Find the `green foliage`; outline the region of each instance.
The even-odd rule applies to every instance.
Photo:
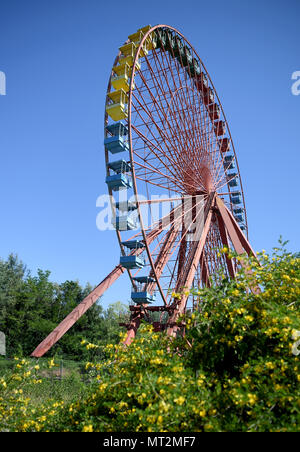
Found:
[[[152,327],[146,324],[141,327],[135,341],[128,348],[120,344],[96,345],[82,340],[87,350],[101,349],[106,359],[87,363],[86,370],[89,374],[90,383],[77,399],[64,403],[60,400],[42,404],[32,414],[29,400],[25,408],[20,393],[14,393],[27,377],[29,363],[14,371],[15,378],[0,379],[0,386],[4,395],[0,395],[0,421],[6,430],[19,431],[141,431],[158,432],[235,431],[299,431],[300,419],[300,365],[296,341],[300,326],[299,304],[300,300],[300,259],[286,252],[283,244],[269,257],[264,252],[260,254],[261,267],[252,259],[235,256],[244,266],[233,282],[223,278],[222,284],[194,292],[201,302],[199,311],[185,316],[186,334],[173,340],[163,334],[153,332]]]
[[[6,261],[0,260],[0,330],[6,334],[7,356],[28,356],[41,341],[80,303],[93,290],[90,285],[82,288],[77,281],[66,281],[60,284],[50,281],[50,271],[37,270],[37,276],[32,276],[25,266],[16,256],[10,255]],[[105,310],[96,302],[87,312],[58,343],[49,351],[48,355],[68,357],[79,360],[86,360],[95,355],[80,346],[82,338],[104,344],[117,341],[120,330],[118,323],[128,316],[127,307],[118,302]]]
[[[86,392],[86,386],[82,381],[78,372],[78,364],[76,368],[73,363],[65,363],[65,370],[66,374],[61,380],[58,376],[60,372],[58,367],[53,360],[46,360],[24,359],[14,358],[13,370],[6,370],[0,378],[0,431],[24,431],[28,430],[39,431],[43,429],[46,419],[51,420],[56,419],[59,412],[64,406],[84,397]]]

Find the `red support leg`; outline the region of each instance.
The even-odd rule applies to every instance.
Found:
[[[248,241],[240,229],[236,221],[233,216],[230,212],[226,207],[221,199],[217,197],[216,200],[216,204],[220,214],[236,252],[240,255],[246,253],[250,256],[254,256],[259,264],[259,262],[255,253],[250,245]],[[259,287],[255,284],[250,286],[251,291],[255,294],[259,294],[261,292]],[[246,267],[246,262],[245,264],[241,259],[241,263],[243,267]],[[251,274],[251,271],[245,270],[250,274]]]
[[[223,245],[224,246],[229,249],[229,241],[227,232],[224,223],[223,219],[220,214],[217,214],[217,217],[220,234]],[[227,253],[226,255],[226,261],[229,274],[232,279],[236,278],[235,277],[235,271],[232,259],[228,259]]]
[[[40,357],[44,355],[76,322],[100,297],[119,277],[125,270],[122,266],[118,265],[75,309],[43,340],[33,352],[30,356],[36,357]]]
[[[203,284],[207,287],[211,287],[211,283],[209,277],[209,270],[205,259],[204,252],[203,250],[200,260],[201,274],[201,276]]]
[[[202,233],[199,239],[195,244],[193,251],[193,255],[191,263],[186,275],[184,285],[186,292],[189,291],[192,285],[195,275],[206,240],[209,230],[211,224],[212,216],[212,211],[210,207],[207,215]],[[174,312],[170,318],[169,322],[172,326],[169,327],[167,331],[168,335],[175,337],[179,326],[174,325],[179,315],[183,314],[185,310],[187,301],[189,294],[183,294]]]

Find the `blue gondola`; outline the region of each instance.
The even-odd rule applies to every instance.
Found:
[[[119,173],[121,174],[110,175],[112,176],[107,176],[105,181],[108,186],[109,189],[116,191],[125,188],[127,189],[132,187],[132,180],[125,174]]]
[[[105,147],[109,152],[113,154],[122,152],[129,151],[129,146],[127,141],[121,136],[112,136],[114,137],[109,137],[105,138],[104,143]]]
[[[125,160],[123,159],[112,162],[109,162],[107,166],[110,169],[117,173],[131,172],[131,165]]]
[[[145,263],[142,257],[140,256],[132,255],[130,256],[121,256],[120,259],[120,264],[121,266],[127,269],[140,269],[144,267]]]
[[[226,157],[225,155],[224,162],[224,167],[226,170],[233,169],[235,168],[234,157],[233,155],[227,155]]]
[[[137,228],[136,220],[127,215],[122,215],[124,216],[117,216],[112,220],[112,224],[114,227],[116,229],[121,231],[132,230]]]
[[[106,182],[108,186],[111,190],[118,190],[124,188],[128,189],[132,187],[132,181],[130,177],[125,173],[131,171],[131,165],[123,159],[116,161],[107,163],[108,169],[112,170],[117,174],[106,176]]]
[[[140,249],[145,247],[144,243],[142,241],[138,240],[127,240],[129,241],[125,241],[121,242],[122,245],[131,250],[134,249]]]
[[[190,50],[187,46],[183,46],[182,49],[179,50],[179,54],[177,57],[177,59],[181,65],[182,64],[185,67],[192,63],[193,58]]]
[[[238,182],[237,179],[238,175],[235,173],[228,173],[227,175],[227,179],[229,180],[228,184],[230,187],[234,187],[238,186]]]
[[[153,301],[152,295],[148,292],[147,291],[143,292],[132,292],[131,294],[131,298],[135,303],[142,304],[151,304]]]
[[[236,205],[237,204],[241,204],[242,200],[241,196],[241,192],[233,192],[233,194],[232,192],[230,196],[231,198],[231,202]]]
[[[120,264],[125,268],[130,269],[139,268],[143,268],[145,264],[144,259],[139,255],[126,255],[120,257]],[[122,242],[122,245],[131,251],[144,248],[144,243],[138,240],[129,240],[131,241],[126,241]]]
[[[231,180],[228,182],[228,185],[231,187],[237,187],[238,185],[237,179],[236,178]]]
[[[234,208],[233,211],[235,215],[242,214],[243,213],[243,209],[241,208]]]
[[[122,201],[120,202],[116,202],[116,207],[119,211],[126,212],[133,211],[137,209],[137,204],[131,201]]]
[[[136,290],[132,291],[131,296],[132,299],[135,303],[140,304],[151,304],[154,300],[155,302],[155,295],[148,292],[147,289],[147,285],[156,281],[153,278],[145,276],[140,276],[142,277],[134,277],[133,279],[136,283],[137,281],[137,286]],[[143,284],[144,286],[142,290],[142,288]]]
[[[104,143],[106,149],[113,154],[121,152],[128,151],[129,147],[127,139],[125,137],[129,133],[127,128],[121,121],[116,123],[106,126],[106,130],[112,135],[105,138]]]
[[[149,304],[153,303],[153,299],[151,294],[148,292],[131,292],[131,298],[134,303],[142,304],[144,303]]]
[[[163,30],[159,29],[154,31],[155,35],[156,47],[159,48],[165,48],[165,47],[167,43],[167,34],[165,30]]]
[[[199,76],[201,71],[200,64],[194,57],[189,65],[189,70],[192,77],[194,77]]]
[[[239,221],[239,223],[244,221],[244,217],[241,213],[240,215],[235,215],[235,218],[238,223]]]
[[[121,121],[114,123],[106,126],[106,130],[112,135],[115,136],[124,136],[128,135],[128,130],[126,125]]]
[[[182,57],[184,50],[184,45],[180,38],[177,36],[176,35],[174,42],[174,49],[173,47],[174,56],[178,59],[180,59],[180,54]]]
[[[137,276],[139,277],[134,277],[133,280],[137,282],[139,284],[145,284],[154,283],[155,281],[155,279],[151,277],[147,276]]]

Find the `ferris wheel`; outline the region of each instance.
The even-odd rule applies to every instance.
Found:
[[[248,226],[242,182],[236,152],[222,105],[211,79],[202,61],[189,41],[175,28],[166,25],[148,26],[132,33],[120,48],[113,64],[106,95],[104,127],[104,138],[106,170],[106,182],[111,201],[112,221],[120,247],[120,261],[116,267],[33,352],[33,356],[42,356],[104,292],[122,273],[127,272],[130,280],[131,320],[126,326],[128,331],[125,343],[129,344],[135,336],[141,320],[153,311],[161,313],[165,320],[154,324],[156,330],[167,330],[168,334],[175,336],[178,331],[177,317],[188,309],[198,309],[200,301],[194,288],[209,287],[213,282],[218,284],[221,275],[233,279],[237,270],[236,260],[218,252],[221,247],[233,248],[239,254],[255,255],[248,241]]]

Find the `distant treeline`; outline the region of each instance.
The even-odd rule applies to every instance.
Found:
[[[28,356],[43,339],[63,320],[65,316],[73,310],[93,288],[89,284],[82,288],[78,281],[66,281],[60,284],[49,281],[50,271],[37,270],[37,276],[32,276],[24,263],[20,261],[16,255],[11,254],[6,260],[0,259],[0,330],[6,334],[6,352],[8,357],[19,356]],[[110,305],[106,310],[97,302],[76,323],[47,354],[47,356],[57,355],[78,360],[91,359],[91,353],[101,353],[99,349],[88,350],[80,344],[84,338],[90,342],[104,345],[109,342],[114,342],[118,341],[121,328],[119,322],[128,319],[128,308],[119,302]]]

